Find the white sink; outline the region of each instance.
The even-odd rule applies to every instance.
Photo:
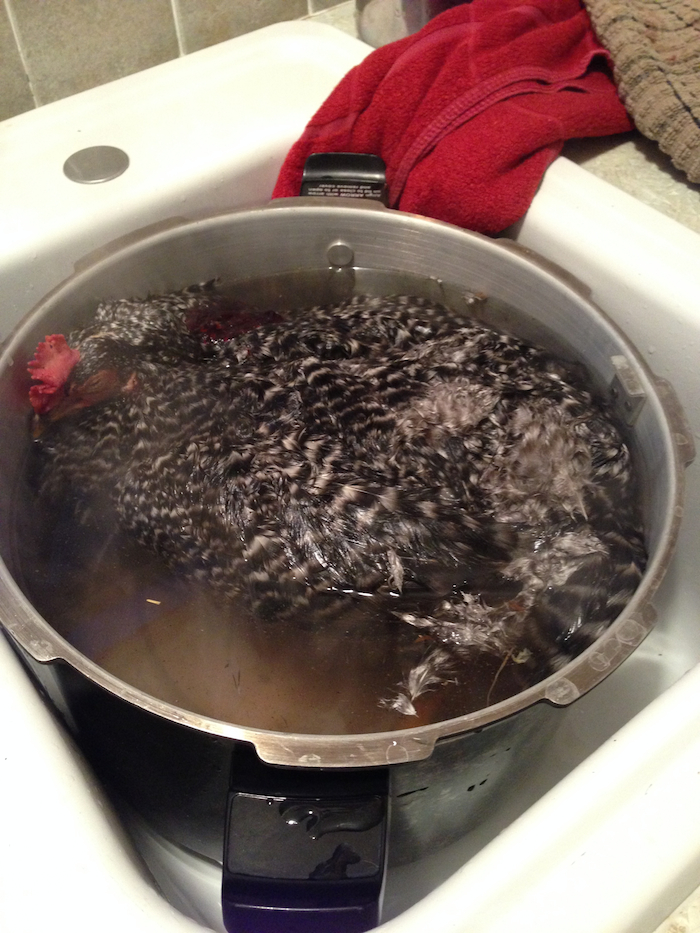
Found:
[[[512,787],[478,831],[438,855],[389,876],[385,901],[386,933],[456,933],[652,931],[700,880],[700,726],[699,613],[700,465],[688,469],[687,507],[678,552],[656,603],[660,619],[654,631],[627,662],[562,716],[561,728],[534,770]],[[0,266],[0,337],[85,255],[132,231],[168,218],[261,203],[268,198],[285,152],[340,77],[370,50],[341,32],[308,21],[271,27],[0,123]],[[4,641],[0,641],[0,820],[0,928],[19,933],[69,930],[73,933],[171,933],[218,925],[216,874],[135,828],[138,855],[73,747],[45,707]],[[673,381],[697,438],[700,434],[700,306],[700,237],[561,158],[551,166],[532,207],[512,235],[577,275],[635,342],[657,374]],[[122,176],[104,184],[78,185],[64,177],[62,164],[74,151],[93,145],[117,146],[129,154],[130,166]],[[172,902],[190,915],[189,920],[157,891],[141,859],[145,858]]]

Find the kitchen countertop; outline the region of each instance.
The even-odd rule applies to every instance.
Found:
[[[689,183],[684,175],[674,168],[670,160],[655,143],[636,131],[606,138],[575,140],[566,144],[563,154],[592,173],[700,234],[700,186]],[[354,0],[350,0],[312,17],[315,21],[329,24],[357,37]]]
[[[683,173],[675,169],[669,157],[662,152],[656,143],[636,131],[613,137],[571,141],[564,147],[564,155],[594,174],[623,190],[634,197],[700,234],[700,185],[691,184]]]

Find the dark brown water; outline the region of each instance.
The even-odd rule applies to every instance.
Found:
[[[458,716],[509,696],[526,687],[517,665],[509,664],[499,671],[492,659],[456,666],[438,685],[414,702],[418,716],[406,716],[380,703],[395,696],[398,685],[426,652],[425,637],[379,608],[370,599],[347,600],[340,611],[329,615],[325,602],[306,610],[303,618],[265,621],[253,618],[244,605],[218,601],[202,588],[178,580],[139,547],[116,538],[67,541],[66,534],[76,535],[76,529],[57,526],[42,558],[34,563],[29,584],[33,601],[50,624],[78,650],[124,681],[150,695],[195,713],[249,727],[279,731],[324,734],[366,733],[405,728]]]

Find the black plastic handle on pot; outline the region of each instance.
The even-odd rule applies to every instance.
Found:
[[[300,195],[305,196],[338,197],[367,200],[377,200],[386,206],[388,198],[385,162],[378,156],[369,154],[341,153],[314,153],[307,158],[304,167]]]
[[[387,849],[388,768],[344,770],[275,767],[262,763],[251,746],[241,743],[233,752],[224,849],[222,899],[224,923],[229,933],[363,933],[379,925]]]

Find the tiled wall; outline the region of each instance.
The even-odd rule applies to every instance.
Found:
[[[313,15],[345,1],[341,0],[0,0],[0,120],[86,89],[275,22]]]

